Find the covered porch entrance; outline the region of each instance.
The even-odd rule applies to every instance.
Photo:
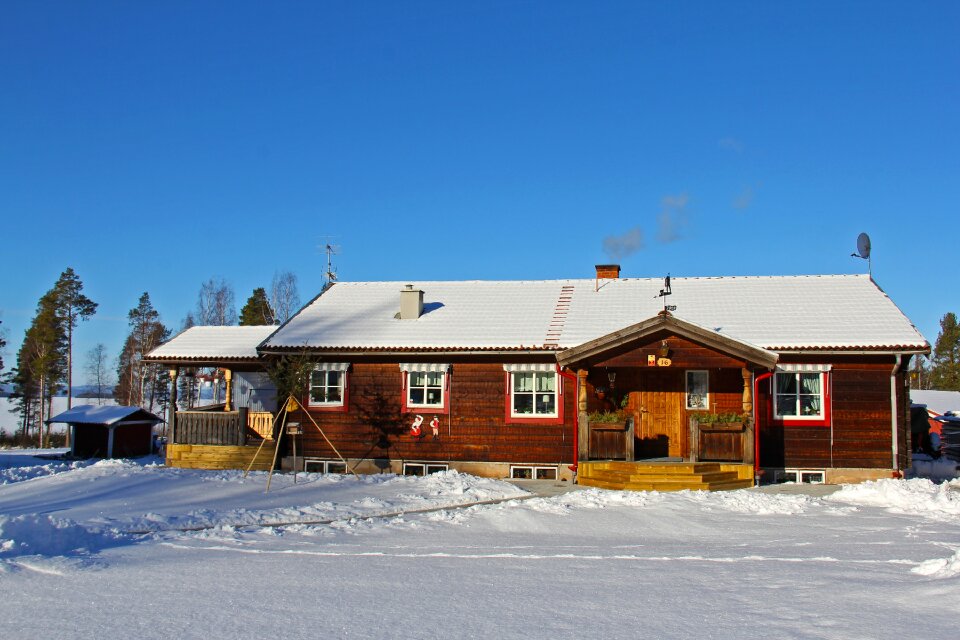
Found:
[[[751,480],[754,457],[752,384],[754,373],[774,367],[778,355],[662,312],[653,318],[564,352],[557,359],[563,365],[578,372],[580,426],[578,460],[581,480],[587,481],[596,470],[630,476],[663,475],[666,464],[676,464],[676,472],[704,476],[698,481],[685,484],[721,483],[734,480],[742,483],[744,474]],[[642,462],[660,467],[624,467],[624,463]],[[730,464],[749,468],[749,473],[732,469]],[[639,486],[644,484],[638,476],[628,481]],[[717,476],[733,472],[734,476]]]

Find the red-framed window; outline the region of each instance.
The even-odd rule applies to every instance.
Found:
[[[506,397],[505,418],[506,424],[538,424],[545,425],[562,424],[564,417],[562,378],[555,369],[542,366],[525,367],[507,365],[505,373]]]
[[[309,409],[315,411],[336,411],[343,412],[347,411],[349,402],[349,379],[348,366],[344,364],[325,364],[319,365],[311,372],[306,404]]]
[[[777,370],[771,381],[772,418],[774,423],[786,426],[829,426],[831,422],[831,400],[830,373],[826,370],[799,370]]]
[[[449,368],[445,366],[431,366],[401,365],[403,378],[401,404],[403,412],[414,412],[444,414],[449,414],[450,376]]]

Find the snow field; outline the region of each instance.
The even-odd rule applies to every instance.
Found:
[[[744,490],[733,492],[632,493],[587,489],[549,498],[531,498],[512,484],[450,472],[427,477],[299,475],[275,475],[271,492],[264,494],[265,474],[170,469],[149,462],[105,461],[94,464],[21,471],[0,490],[0,638],[71,637],[220,638],[250,636],[393,638],[523,637],[528,638],[741,638],[747,633],[780,638],[856,638],[953,637],[946,613],[960,605],[960,484],[886,480],[846,487],[825,498]],[[506,502],[429,513],[374,517],[380,514],[498,499]],[[256,524],[331,519],[332,524],[260,527]],[[148,536],[125,533],[140,528],[153,530]],[[190,526],[211,527],[197,531],[174,530]],[[2,452],[0,467],[14,454]]]

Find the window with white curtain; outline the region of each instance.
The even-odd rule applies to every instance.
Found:
[[[774,385],[775,391],[775,414],[777,418],[785,419],[811,420],[824,418],[824,404],[825,372],[786,372],[778,371],[775,375]]]

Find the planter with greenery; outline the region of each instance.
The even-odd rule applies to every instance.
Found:
[[[693,415],[700,426],[710,429],[742,429],[747,423],[749,418],[743,414],[731,413],[724,413],[720,414],[714,413],[698,413]]]

